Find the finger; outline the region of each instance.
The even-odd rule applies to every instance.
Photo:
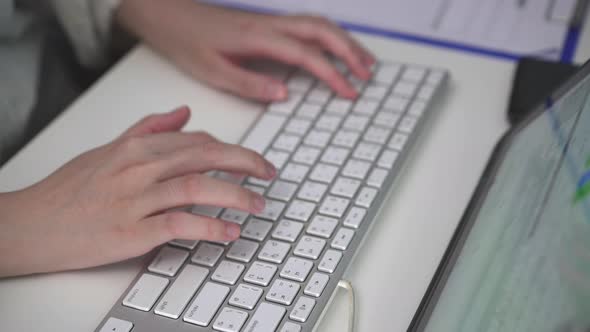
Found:
[[[324,18],[308,16],[294,16],[286,20],[277,21],[277,27],[298,38],[319,43],[323,47],[338,57],[344,60],[345,62],[356,76],[362,79],[368,79],[371,74],[367,67],[374,62],[374,57],[357,42],[346,32],[330,21]]]
[[[150,217],[143,220],[139,226],[140,231],[138,233],[144,247],[148,250],[173,239],[199,240],[216,241],[223,242],[236,240],[240,234],[240,227],[236,224],[231,223],[208,217],[194,215],[186,212],[176,211],[172,211]]]
[[[153,135],[149,135],[142,138],[148,148],[156,154],[168,154],[179,150],[196,146],[202,144],[210,142],[219,141],[215,138],[206,132],[166,132],[164,133],[160,133]]]
[[[190,110],[187,106],[183,106],[173,111],[167,113],[150,115],[144,118],[124,132],[121,136],[122,137],[142,136],[144,135],[165,132],[178,131],[187,123],[190,117]]]
[[[176,207],[190,205],[202,205],[236,209],[254,214],[260,213],[264,208],[265,202],[262,196],[241,186],[223,181],[201,174],[192,174],[181,177],[177,177],[160,183],[153,184],[139,199],[139,205],[146,214],[150,214]]]
[[[220,89],[233,93],[242,97],[265,101],[276,101],[285,99],[287,96],[287,88],[283,83],[271,77],[251,71],[247,70],[222,57],[213,59],[211,65],[217,69],[210,76],[205,78],[208,81],[214,86]]]
[[[266,57],[293,65],[302,67],[322,80],[341,96],[347,98],[356,98],[357,93],[349,82],[336,69],[326,58],[322,52],[296,39],[287,37],[280,34],[273,34],[269,36],[256,36],[251,43],[248,43],[243,51],[256,55]]]
[[[234,144],[229,144],[217,141],[212,141],[193,147],[182,149],[168,155],[162,156],[150,164],[145,166],[148,170],[149,177],[162,181],[175,177],[182,176],[191,173],[201,173],[213,170],[219,170],[248,175],[264,179],[271,179],[275,176],[277,171],[274,166],[259,154],[253,151]]]

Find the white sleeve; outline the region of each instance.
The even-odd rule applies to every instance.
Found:
[[[73,45],[80,63],[88,67],[95,68],[105,64],[108,60],[110,39],[114,12],[122,0],[51,0],[54,9],[57,16]]]

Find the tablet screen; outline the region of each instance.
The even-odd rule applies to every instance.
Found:
[[[424,330],[441,332],[474,331],[569,331],[574,328],[590,329],[590,79],[588,75],[554,103],[548,99],[546,111],[522,128],[514,136],[478,213],[469,223],[471,227],[446,282]]]

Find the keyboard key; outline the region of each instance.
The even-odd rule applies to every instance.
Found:
[[[226,256],[228,258],[247,263],[251,260],[259,246],[256,242],[251,241],[243,239],[239,239],[234,241],[232,245],[228,251]]]
[[[137,281],[133,287],[129,291],[122,304],[125,306],[144,311],[150,311],[156,301],[169,283],[168,279],[145,273],[137,280]]]
[[[259,306],[254,314],[246,326],[245,331],[252,332],[262,332],[275,331],[282,319],[285,314],[286,310],[284,307],[264,302]]]
[[[185,248],[191,250],[195,248],[199,241],[197,240],[189,240],[179,239],[175,239],[171,241],[170,240],[169,244],[180,247]]]
[[[328,143],[331,137],[331,133],[324,131],[313,129],[307,135],[304,140],[304,143],[307,145],[320,148],[324,148]]]
[[[300,92],[291,91],[286,100],[274,102],[269,105],[268,110],[270,112],[283,115],[290,115],[294,112],[298,105],[302,101],[304,94]]]
[[[247,225],[242,229],[241,236],[245,238],[260,241],[264,240],[264,239],[272,227],[272,223],[255,218],[251,218]]]
[[[353,153],[353,157],[359,159],[366,160],[372,162],[376,160],[379,153],[381,149],[381,146],[376,144],[365,142],[360,142]]]
[[[282,327],[279,332],[301,332],[302,329],[300,325],[287,321]]]
[[[415,117],[407,115],[401,120],[399,124],[398,129],[400,132],[408,134],[412,132],[414,128],[417,123],[417,119]]]
[[[314,259],[314,260],[318,258],[326,243],[326,241],[322,239],[310,236],[302,236],[302,237],[294,250],[295,255],[307,258]]]
[[[344,148],[334,146],[330,146],[325,149],[323,154],[321,158],[321,161],[326,163],[333,164],[340,166],[343,165],[351,150]]]
[[[358,132],[340,129],[336,134],[332,140],[332,144],[340,146],[347,148],[353,148],[361,135]]]
[[[343,118],[341,116],[337,116],[329,114],[322,114],[318,120],[315,125],[316,128],[324,130],[331,132],[335,131],[339,126]]]
[[[192,256],[191,261],[195,263],[211,267],[215,265],[218,260],[221,256],[224,250],[224,248],[220,246],[207,243],[202,243],[196,251],[194,255]]]
[[[197,215],[205,216],[213,218],[217,218],[220,213],[222,209],[223,208],[211,206],[195,205],[192,208],[191,213]]]
[[[297,185],[288,182],[280,181],[275,181],[272,186],[268,193],[268,197],[283,201],[287,201],[291,200],[297,189]]]
[[[366,209],[360,207],[356,207],[356,206],[351,208],[343,222],[343,225],[349,227],[355,228],[355,229],[359,227],[363,220],[366,214]]]
[[[289,306],[293,301],[298,291],[299,291],[300,285],[296,283],[289,281],[281,279],[276,279],[273,283],[266,296],[266,300]]]
[[[216,330],[226,332],[238,332],[241,328],[245,322],[248,316],[246,312],[228,307],[224,307],[219,315],[213,324],[213,328]]]
[[[385,144],[389,135],[391,131],[391,129],[384,128],[371,125],[367,130],[363,136],[364,140],[375,143],[381,144]]]
[[[248,177],[247,179],[248,183],[258,186],[263,187],[268,187],[272,182],[272,180],[264,180],[253,177]]]
[[[148,269],[151,272],[162,274],[170,277],[174,276],[188,257],[189,253],[185,250],[175,248],[167,246],[162,247],[149,266]]]
[[[305,222],[309,219],[314,210],[315,210],[316,204],[300,200],[293,200],[290,205],[285,214],[285,217],[288,218]]]
[[[279,201],[268,199],[266,199],[266,203],[265,207],[263,211],[255,215],[256,217],[269,220],[276,221],[280,216],[286,205],[285,203]]]
[[[372,83],[367,86],[362,95],[363,98],[369,98],[379,100],[383,99],[386,95],[389,89],[389,87],[388,86],[379,84]]]
[[[418,86],[416,83],[405,81],[398,81],[392,90],[392,94],[400,96],[409,98],[413,97],[416,91]]]
[[[212,276],[212,280],[220,282],[231,285],[234,285],[239,278],[242,273],[245,269],[245,265],[225,260],[219,264],[217,268],[214,272]]]
[[[221,214],[220,219],[230,222],[237,223],[235,224],[241,225],[244,223],[250,214],[247,212],[239,210],[233,209],[225,209],[223,213]]]
[[[297,112],[297,116],[303,118],[305,118],[311,120],[315,120],[318,116],[321,113],[322,109],[321,105],[309,103],[307,102],[302,104],[299,108]],[[310,100],[310,96],[308,96],[306,100]],[[327,94],[329,97],[330,93],[328,92],[324,94]]]
[[[333,248],[341,250],[346,250],[352,239],[354,235],[354,231],[348,228],[340,228],[332,241],[331,246]]]
[[[317,106],[325,105],[331,97],[333,93],[329,90],[319,89],[313,89],[308,95],[306,99],[306,100],[310,102],[316,103],[319,105]]]
[[[235,290],[233,294],[230,297],[229,304],[238,307],[251,310],[255,307],[263,293],[262,289],[257,287],[245,284],[240,284]]]
[[[308,227],[306,232],[309,234],[314,235],[325,238],[329,238],[338,224],[338,220],[334,218],[319,215],[315,215],[312,221]]]
[[[332,99],[328,105],[327,104],[326,111],[327,113],[331,113],[343,115],[347,114],[350,109],[351,109],[352,105],[353,102],[351,100],[338,97],[333,99]]]
[[[108,319],[99,331],[100,332],[129,332],[133,329],[133,324],[130,322],[116,318],[112,317],[109,317]]]
[[[282,168],[288,159],[289,158],[289,154],[285,152],[281,151],[274,150],[270,149],[265,155],[265,159],[275,166],[277,170],[283,169]]]
[[[274,263],[280,264],[282,263],[290,248],[290,245],[286,243],[280,241],[270,240],[265,243],[258,256],[259,259],[267,261]]]
[[[309,166],[302,165],[294,163],[288,163],[281,173],[280,178],[281,179],[298,183],[300,183],[303,181],[309,170]]]
[[[371,166],[372,165],[368,162],[354,159],[350,159],[346,164],[342,171],[342,175],[354,178],[360,179],[364,179],[368,172]]]
[[[388,146],[393,149],[398,151],[402,150],[408,138],[409,137],[405,134],[401,133],[395,133],[390,140]]]
[[[316,297],[320,297],[322,293],[329,280],[329,276],[323,273],[315,272],[311,277],[307,285],[304,290],[304,294]]]
[[[382,168],[374,168],[371,172],[367,180],[367,184],[374,187],[381,188],[388,174],[388,171]]]
[[[327,185],[321,183],[310,181],[306,181],[302,186],[297,196],[298,198],[314,202],[319,203],[327,189]]]
[[[297,281],[302,282],[306,279],[313,266],[313,262],[308,260],[295,257],[290,257],[287,261],[280,273],[280,276],[284,278]]]
[[[157,305],[154,312],[159,315],[165,316],[174,319],[179,318],[182,312],[205,279],[209,273],[208,269],[190,264],[187,264]]]
[[[372,116],[377,110],[379,106],[379,101],[367,98],[362,98],[358,99],[354,107],[353,108],[353,112],[356,113],[368,116]]]
[[[311,165],[316,164],[315,163],[321,152],[322,151],[316,148],[305,146],[300,146],[297,150],[293,156],[292,160],[296,162],[308,165]]]
[[[426,102],[419,100],[417,100],[413,102],[408,111],[408,114],[417,117],[421,117],[425,110],[426,110],[427,104]]]
[[[201,326],[208,326],[213,317],[227,296],[230,290],[229,287],[220,285],[212,282],[207,282],[187,310],[183,320],[187,322]]]
[[[312,299],[308,297],[302,296],[297,300],[291,313],[289,317],[290,319],[301,322],[305,322],[309,316],[314,307],[316,302]]]
[[[426,69],[425,68],[415,67],[408,67],[404,72],[402,76],[402,79],[407,81],[416,82],[421,82],[424,77],[426,73]]]
[[[400,115],[399,113],[393,113],[385,111],[379,111],[373,121],[374,124],[391,129],[392,129],[396,126],[398,121],[399,121]]]
[[[330,193],[334,195],[350,198],[354,197],[355,194],[361,184],[361,181],[344,177],[338,177],[338,178],[332,187]]]
[[[287,124],[285,128],[285,132],[294,134],[300,136],[304,136],[307,131],[311,125],[311,121],[306,119],[296,118],[292,118]]]
[[[378,161],[378,166],[381,167],[385,168],[390,169],[392,168],[399,154],[399,152],[392,150],[385,150],[382,154]]]
[[[387,111],[389,111],[395,113],[404,113],[409,103],[410,99],[396,95],[390,95],[392,96],[388,97],[383,105],[383,108]]]
[[[418,92],[416,98],[426,101],[430,100],[433,96],[436,89],[434,86],[427,85],[423,85]]]
[[[290,242],[294,242],[297,238],[302,230],[303,224],[302,223],[286,219],[282,219],[277,225],[274,230],[272,234],[273,238]]]
[[[394,83],[401,70],[401,65],[397,64],[384,64],[379,66],[377,70],[373,76],[373,80],[379,83],[383,84],[390,85]]]
[[[370,207],[373,201],[377,194],[377,190],[373,188],[367,187],[363,187],[356,200],[355,204],[361,206],[368,208]]]
[[[343,255],[342,252],[334,250],[327,250],[322,259],[318,267],[318,270],[322,271],[322,272],[333,273],[335,270],[337,266]]]
[[[318,182],[331,183],[334,179],[339,170],[336,166],[320,163],[318,163],[314,168],[311,173],[309,177],[310,179]]]
[[[276,114],[266,113],[258,119],[255,124],[241,144],[244,147],[255,151],[262,154],[270,144],[285,122],[286,122],[287,118]]]
[[[347,117],[342,126],[345,129],[347,129],[355,131],[363,131],[367,126],[369,122],[369,118],[365,116],[355,115],[351,115]]]
[[[285,151],[289,152],[293,152],[295,150],[299,143],[302,137],[288,134],[280,134],[274,142],[273,147],[276,149]]]
[[[431,69],[427,77],[426,81],[428,84],[437,85],[443,80],[445,73],[444,71],[436,69],[432,70]]]
[[[251,283],[263,286],[268,286],[273,277],[277,270],[277,266],[275,265],[257,261],[252,264],[248,270],[245,275],[244,280]]]
[[[344,213],[350,202],[348,199],[332,196],[328,195],[324,200],[322,204],[319,209],[319,213],[326,215],[331,216],[338,218],[341,218]]]
[[[307,73],[303,72],[297,72],[288,79],[286,83],[287,87],[290,92],[293,91],[305,93],[311,88],[315,81],[314,77]]]

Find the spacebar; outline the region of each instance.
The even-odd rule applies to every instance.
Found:
[[[241,144],[242,146],[262,154],[282,127],[287,118],[276,114],[266,113],[259,119],[254,127],[250,131]]]

